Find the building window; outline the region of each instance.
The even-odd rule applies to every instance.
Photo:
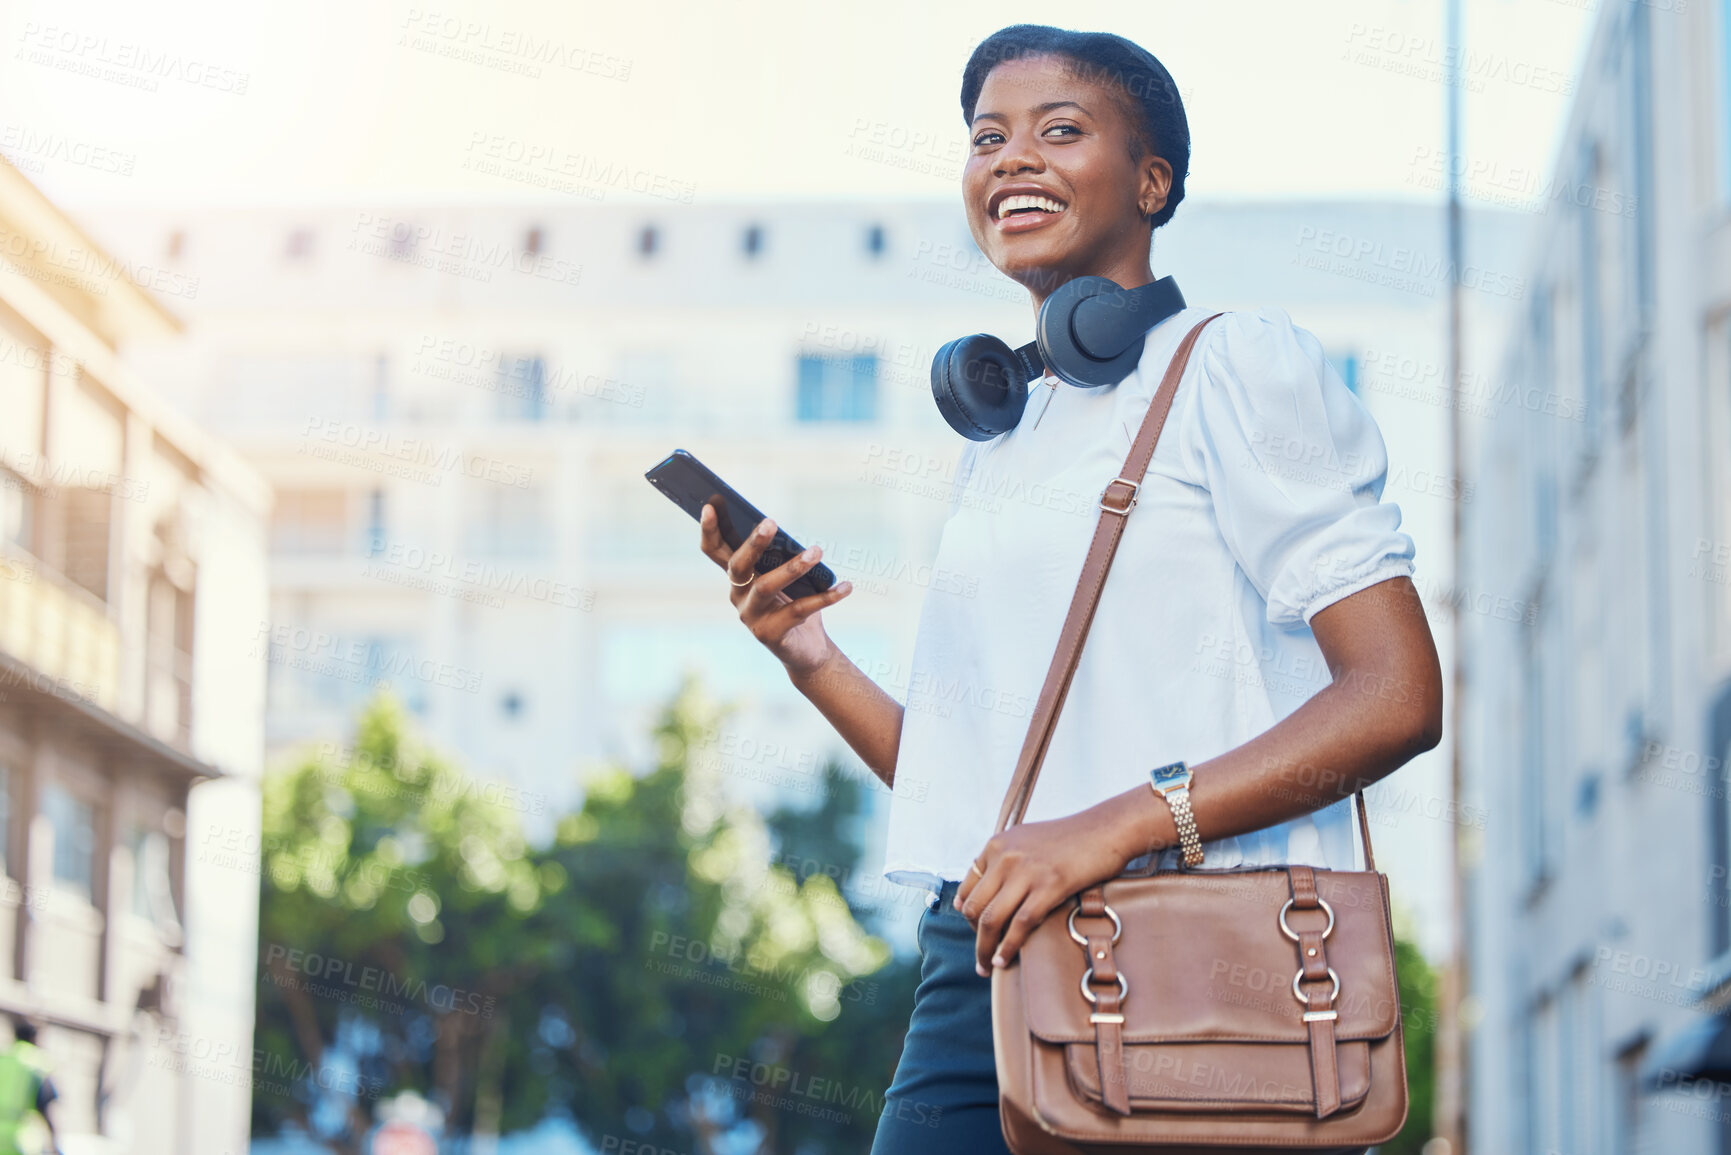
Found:
[[[16,547],[27,552],[34,552],[34,517],[36,504],[34,490],[23,477],[0,466],[0,544]]]
[[[1721,0],[1718,6],[1719,42],[1718,46],[1720,113],[1719,149],[1721,196],[1724,201],[1731,202],[1731,0]]]
[[[0,872],[13,876],[10,855],[11,842],[12,796],[13,775],[10,765],[0,762]]]
[[[523,247],[525,255],[532,257],[537,256],[541,253],[543,246],[543,229],[538,226],[532,226],[526,232]]]
[[[1618,1053],[1616,1060],[1616,1093],[1613,1105],[1615,1116],[1613,1126],[1614,1155],[1642,1155],[1648,1149],[1643,1142],[1642,1095],[1640,1072],[1647,1054],[1648,1040],[1641,1038]]]
[[[760,225],[752,224],[745,229],[742,238],[742,247],[744,254],[748,260],[754,260],[760,255],[764,241],[764,230]]]
[[[545,364],[540,356],[507,357],[501,361],[497,409],[501,418],[534,421],[544,420],[547,412],[547,398]]]
[[[1546,754],[1549,745],[1545,740],[1545,681],[1542,675],[1540,647],[1542,623],[1528,629],[1522,648],[1522,698],[1521,839],[1527,886],[1536,888],[1548,879],[1550,872],[1550,818],[1551,792]]]
[[[875,356],[834,357],[803,355],[798,360],[796,416],[799,421],[870,421],[876,418],[877,360]]]
[[[1600,255],[1598,241],[1599,214],[1590,209],[1577,209],[1580,247],[1581,365],[1585,432],[1589,451],[1597,444],[1597,427],[1601,405],[1601,344]],[[1582,182],[1589,188],[1598,188],[1601,175],[1600,152],[1597,144],[1590,144],[1584,151],[1582,163]]]
[[[52,877],[56,885],[71,891],[88,900],[93,898],[94,853],[95,848],[94,810],[90,804],[79,799],[58,785],[50,784],[43,789],[42,809],[52,828]]]
[[[1630,128],[1627,135],[1633,170],[1625,187],[1635,200],[1632,225],[1637,308],[1642,328],[1646,327],[1651,314],[1653,299],[1652,206],[1652,108],[1650,20],[1647,3],[1631,5],[1629,12],[1629,106]]]
[[[294,229],[289,235],[286,247],[286,255],[292,260],[307,260],[312,254],[314,243],[314,234],[310,229]]]
[[[637,246],[639,256],[646,260],[652,258],[658,251],[660,244],[659,231],[654,225],[642,227],[638,235]]]
[[[130,902],[132,914],[163,927],[178,926],[178,920],[173,898],[169,842],[163,833],[134,825],[127,839],[132,861],[132,884]]]
[[[884,227],[879,224],[873,224],[867,228],[865,244],[868,253],[874,258],[880,258],[886,250],[886,233]]]
[[[340,490],[317,491],[284,490],[279,492],[273,511],[271,542],[272,552],[284,554],[342,553],[348,543],[347,493]]]
[[[367,556],[377,556],[386,550],[386,495],[383,489],[374,489],[369,496],[366,536],[366,548]]]
[[[372,418],[382,421],[388,419],[390,395],[389,388],[389,361],[386,354],[380,353],[374,360],[372,399]]]
[[[545,508],[544,493],[540,488],[484,483],[471,487],[464,546],[467,553],[477,557],[539,557],[545,555],[550,535]]]
[[[57,532],[61,559],[60,568],[64,576],[97,598],[106,601],[110,566],[111,523],[115,501],[110,490],[67,486],[45,496],[43,504],[53,511],[44,517],[44,528]]]

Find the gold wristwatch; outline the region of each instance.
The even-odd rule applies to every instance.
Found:
[[[1151,788],[1166,801],[1171,811],[1180,841],[1184,866],[1191,867],[1201,865],[1204,857],[1200,839],[1190,803],[1189,788],[1192,781],[1192,773],[1185,762],[1180,761],[1153,769],[1150,773]]]

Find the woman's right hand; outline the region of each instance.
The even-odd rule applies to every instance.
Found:
[[[701,550],[725,570],[731,583],[750,581],[746,586],[733,585],[729,596],[746,628],[782,662],[792,677],[812,674],[830,656],[831,646],[818,611],[850,594],[852,583],[842,580],[825,592],[794,599],[782,589],[818,564],[822,548],[813,546],[773,570],[752,578],[757,560],[774,537],[775,525],[769,518],[761,522],[736,551],[721,539],[713,505],[704,505],[699,518]]]

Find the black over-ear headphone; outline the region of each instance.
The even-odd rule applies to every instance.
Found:
[[[946,343],[934,357],[931,373],[932,390],[940,412],[953,429],[972,440],[986,441],[1017,426],[1026,403],[1029,383],[1045,374],[1045,367],[1068,384],[1091,389],[1117,383],[1132,372],[1140,360],[1146,335],[1154,326],[1185,308],[1185,300],[1171,276],[1128,291],[1106,277],[1084,276],[1067,281],[1043,301],[1037,317],[1037,340],[1014,350],[994,335],[974,334]]]

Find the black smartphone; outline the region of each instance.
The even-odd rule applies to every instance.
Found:
[[[645,474],[646,479],[666,496],[695,519],[699,517],[703,506],[708,503],[716,508],[720,536],[732,549],[738,549],[746,538],[766,516],[687,451],[679,448]],[[755,568],[757,573],[769,572],[804,551],[778,523],[774,538],[759,556]],[[835,583],[835,574],[821,562],[782,589],[794,599],[828,591]]]

